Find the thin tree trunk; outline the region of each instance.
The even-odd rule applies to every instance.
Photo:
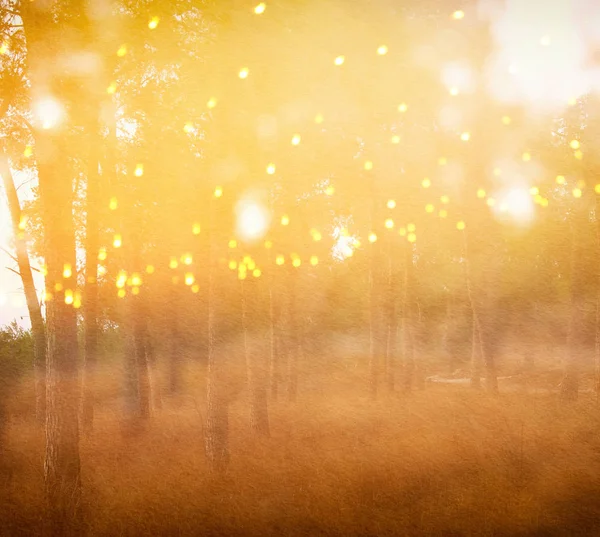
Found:
[[[210,471],[217,473],[225,472],[229,464],[230,457],[229,442],[229,400],[225,393],[216,357],[216,347],[220,304],[218,294],[217,278],[218,260],[217,246],[219,229],[217,219],[218,213],[214,204],[209,212],[210,218],[209,230],[208,283],[208,351],[207,382],[207,410],[205,430],[205,451]]]
[[[256,282],[243,280],[240,282],[242,303],[242,318],[244,338],[244,349],[246,361],[247,384],[249,401],[250,419],[251,430],[255,433],[264,436],[270,436],[268,406],[265,369],[258,362],[259,359],[255,351],[255,345],[249,341],[248,332],[248,320],[256,317],[257,312],[255,296],[247,297],[250,290],[256,290]]]
[[[472,344],[471,367],[471,387],[478,389],[481,389],[481,342],[480,342],[477,322],[475,317],[473,314],[472,325]]]
[[[475,289],[472,276],[472,270],[471,253],[468,245],[467,232],[463,232],[463,241],[465,264],[465,274],[467,291],[478,336],[481,355],[485,366],[486,390],[492,394],[498,394],[498,383],[495,363],[496,341],[495,333],[500,329],[494,322],[494,316],[491,294],[498,291],[492,288],[489,280],[485,285],[480,285]],[[494,270],[493,277],[498,278]],[[480,278],[485,277],[480,274]]]
[[[90,160],[88,170],[86,198],[86,232],[85,247],[86,253],[85,276],[84,315],[84,378],[82,394],[81,422],[83,431],[88,434],[93,428],[94,412],[96,388],[95,383],[98,349],[98,311],[99,313],[97,274],[98,267],[100,190],[98,169],[99,163],[98,149],[99,145],[99,138],[97,130],[97,125],[94,121],[90,128]]]
[[[585,312],[584,308],[585,300],[585,278],[586,256],[589,255],[583,243],[582,237],[588,232],[587,225],[587,213],[583,203],[575,208],[571,223],[571,263],[570,286],[571,301],[567,343],[567,349],[568,355],[564,374],[561,385],[560,398],[564,401],[575,401],[578,397],[580,378],[585,353],[582,347],[585,345]]]
[[[34,373],[36,410],[36,419],[40,422],[44,422],[46,410],[46,338],[44,321],[42,316],[40,303],[38,299],[35,287],[26,244],[20,225],[22,213],[14,181],[3,145],[0,149],[0,171],[7,196],[15,240],[17,262],[23,286],[32,329],[34,352]]]

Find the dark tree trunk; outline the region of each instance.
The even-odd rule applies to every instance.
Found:
[[[39,422],[45,422],[46,404],[46,340],[45,327],[33,279],[26,242],[19,226],[21,221],[21,209],[16,188],[6,153],[3,146],[0,149],[0,171],[7,196],[15,240],[17,263],[23,286],[32,329],[34,352],[34,377],[35,387],[36,417]]]

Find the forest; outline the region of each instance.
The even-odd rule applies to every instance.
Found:
[[[600,535],[600,4],[592,0],[161,0],[0,0],[0,320],[0,502],[0,535],[284,536],[475,535],[561,536]]]

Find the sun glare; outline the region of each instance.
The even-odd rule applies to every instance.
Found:
[[[65,114],[65,110],[62,104],[58,100],[51,96],[48,96],[36,101],[33,106],[34,115],[39,123],[40,123],[42,128],[46,130],[51,129],[59,125],[63,121]]]
[[[236,229],[237,235],[246,241],[256,241],[263,238],[268,230],[271,220],[271,215],[267,208],[261,203],[251,198],[247,198],[239,201],[236,207]]]

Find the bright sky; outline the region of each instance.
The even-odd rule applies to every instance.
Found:
[[[12,260],[8,254],[0,249],[0,327],[15,319],[24,327],[28,328],[30,323],[21,281],[19,276],[6,268],[17,269],[16,262]],[[12,253],[12,233],[9,213],[4,189],[0,184],[0,247],[4,248]],[[34,272],[34,279],[38,293],[43,288],[43,278],[39,273]],[[24,186],[19,189],[20,198],[31,195],[31,190]],[[16,172],[15,177],[18,186],[23,180]]]

